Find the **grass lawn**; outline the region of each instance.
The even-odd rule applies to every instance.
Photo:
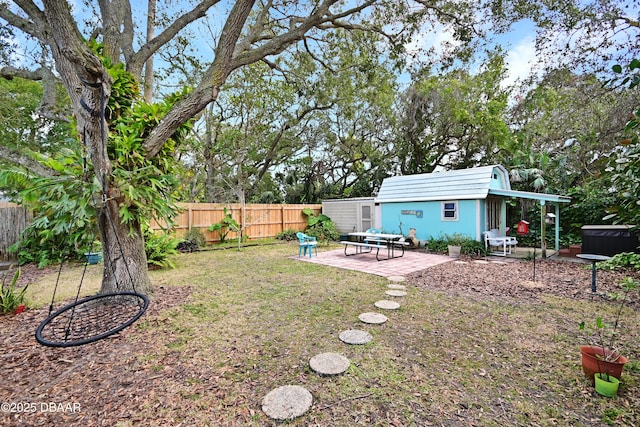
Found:
[[[297,243],[182,254],[175,257],[176,269],[149,272],[157,291],[151,302],[153,308],[118,337],[71,349],[53,349],[37,346],[31,332],[46,315],[46,309],[30,309],[23,318],[0,319],[0,328],[27,341],[5,353],[0,372],[13,385],[0,393],[2,401],[30,400],[81,401],[81,414],[0,414],[0,425],[54,425],[179,426],[254,426],[277,425],[261,411],[261,401],[268,392],[282,385],[302,385],[313,394],[313,408],[301,417],[283,424],[295,426],[424,426],[428,425],[519,426],[553,426],[640,425],[640,313],[625,310],[622,341],[628,359],[618,397],[611,399],[598,396],[581,373],[579,345],[586,343],[577,323],[607,309],[612,317],[616,306],[548,295],[540,303],[455,296],[413,286],[406,281],[408,296],[394,299],[402,304],[400,310],[383,312],[390,320],[382,325],[364,325],[357,319],[360,313],[379,310],[372,303],[385,298],[387,278],[298,261],[289,257],[297,254]],[[346,374],[324,378],[309,369],[309,359],[321,352],[340,352],[352,362]],[[352,347],[339,341],[338,334],[345,329],[363,329],[374,335],[372,343]],[[6,367],[17,364],[17,358],[30,358],[33,369],[21,372],[34,378],[18,377]],[[32,298],[47,294],[55,277],[50,275],[31,286]],[[93,273],[84,280],[88,294],[97,286],[101,275]]]

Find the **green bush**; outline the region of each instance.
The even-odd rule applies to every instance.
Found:
[[[447,241],[442,238],[436,238],[432,236],[425,242],[425,247],[428,251],[438,253],[442,253],[447,251]]]
[[[159,235],[150,231],[145,234],[145,249],[148,265],[152,266],[156,266],[160,268],[175,268],[175,265],[168,256],[177,254],[178,252],[176,248],[179,240],[165,234]]]
[[[325,241],[327,242],[332,240],[336,241],[340,239],[340,234],[337,230],[335,223],[327,216],[321,213],[316,216],[311,208],[304,208],[302,211],[303,214],[308,216],[308,224],[304,234],[311,236],[316,237],[318,241]]]
[[[313,225],[305,230],[305,234],[312,236],[317,238],[317,240],[322,242],[335,241],[339,240],[340,234],[337,230],[334,222],[330,220],[324,220]]]
[[[8,285],[6,283],[6,279],[9,274],[8,270],[3,277],[0,289],[0,313],[5,314],[14,312],[20,305],[24,303],[24,298],[27,287],[27,285],[20,290],[16,289],[16,284],[20,274],[20,269],[18,269],[13,276],[13,277]]]
[[[452,235],[446,235],[436,238],[432,236],[426,242],[425,246],[429,251],[437,253],[447,253],[449,245],[460,246],[461,248],[461,254],[468,255],[486,255],[486,250],[483,243],[467,236],[456,233]]]
[[[206,239],[203,233],[197,228],[192,228],[187,232],[183,238],[183,240],[179,242],[177,246],[177,250],[183,252],[193,252],[206,245]]]
[[[290,228],[289,228],[278,233],[275,237],[276,239],[281,240],[290,241],[297,240],[297,236],[296,235],[297,231]]]
[[[225,243],[228,233],[232,231],[236,232],[240,232],[240,226],[238,222],[232,217],[232,213],[227,211],[226,206],[224,209],[224,216],[220,222],[212,224],[208,228],[209,231],[213,231],[217,232],[220,238],[220,243]]]
[[[599,269],[609,270],[613,270],[623,268],[630,268],[636,270],[640,270],[640,255],[632,252],[623,252],[612,257],[612,259],[598,264]]]

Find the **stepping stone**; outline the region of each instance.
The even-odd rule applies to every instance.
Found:
[[[395,282],[403,282],[405,281],[405,277],[403,276],[389,276],[386,278],[390,281]]]
[[[458,260],[453,262],[455,263],[453,264],[468,264],[468,262],[466,261],[462,261]]]
[[[309,363],[312,370],[321,375],[336,375],[344,373],[350,367],[350,361],[346,357],[336,353],[321,353],[311,358]]]
[[[270,392],[263,398],[262,405],[262,409],[266,415],[275,420],[286,420],[295,418],[300,416],[307,412],[311,407],[313,399],[311,393],[303,387],[294,385],[286,385],[275,389]]]
[[[473,262],[477,264],[489,264],[489,261],[485,260],[474,260]]]
[[[355,345],[361,345],[370,342],[373,338],[371,334],[365,331],[359,330],[345,330],[339,334],[339,339],[348,344]]]
[[[374,304],[377,308],[391,310],[395,310],[399,308],[400,304],[394,301],[386,300],[381,300],[374,303]]]
[[[371,312],[367,312],[359,315],[359,318],[362,322],[372,324],[380,324],[385,323],[388,319],[385,315],[378,313]]]
[[[393,283],[395,284],[389,284],[388,287],[389,289],[404,290],[406,289],[406,286],[404,285],[397,284]]]
[[[384,293],[387,295],[397,297],[402,297],[407,295],[407,293],[406,291],[398,290],[389,290]]]

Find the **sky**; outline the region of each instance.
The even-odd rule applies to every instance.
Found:
[[[503,86],[509,86],[527,77],[531,71],[533,65],[537,60],[535,46],[535,25],[528,20],[514,25],[513,29],[507,34],[497,37],[497,41],[503,45],[506,53],[506,66],[508,70],[508,77],[504,82]],[[453,43],[453,34],[442,27],[435,30],[429,29],[417,35],[412,42],[405,47],[411,52],[423,52],[432,47],[438,51],[447,43]],[[140,26],[146,26],[146,1],[135,1],[131,3],[135,8],[134,13]],[[202,32],[204,40],[202,46],[204,56],[209,56],[212,49],[212,34],[206,29],[206,34]],[[70,3],[75,14],[82,15],[85,9],[80,0],[71,0]],[[224,0],[222,8],[222,15],[226,15],[226,10],[229,6],[226,0]],[[399,80],[403,83],[408,82],[408,75],[403,75]],[[162,4],[167,4],[164,0],[160,0]],[[173,2],[168,3],[175,6]]]
[[[505,60],[505,65],[508,70],[507,77],[503,82],[503,86],[510,86],[524,79],[530,75],[534,64],[538,61],[535,45],[535,25],[529,21],[524,21],[514,25],[512,30],[508,33],[497,37],[496,41],[501,44],[506,53]],[[454,43],[452,32],[442,28],[440,28],[434,31],[430,29],[420,33],[415,37],[413,41],[405,46],[408,52],[418,54],[418,58],[420,58],[419,52],[424,52],[433,47],[438,53],[442,52],[442,46],[448,43]]]

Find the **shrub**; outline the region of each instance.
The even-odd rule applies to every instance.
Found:
[[[327,216],[321,213],[317,216],[315,216],[313,210],[309,208],[302,209],[303,214],[308,215],[308,225],[305,231],[307,235],[315,237],[320,241],[339,240],[340,234],[337,230],[335,223]]]
[[[240,232],[240,226],[238,222],[233,218],[231,212],[227,212],[227,208],[225,206],[224,211],[224,216],[220,222],[212,224],[208,228],[209,231],[213,231],[217,232],[220,238],[220,243],[225,243],[227,234],[232,231],[236,232]]]
[[[24,298],[27,286],[23,287],[20,291],[15,287],[20,275],[20,269],[18,269],[13,276],[13,277],[8,285],[6,283],[6,279],[10,272],[6,272],[0,287],[0,313],[4,314],[13,312],[22,304],[24,303]]]
[[[174,255],[178,253],[177,248],[178,240],[167,235],[166,234],[158,235],[152,232],[147,232],[145,235],[145,249],[148,265],[152,266],[156,266],[160,268],[175,268],[175,264],[169,258],[170,255]]]
[[[305,233],[310,236],[316,237],[318,241],[325,241],[327,242],[332,240],[335,241],[339,240],[340,234],[337,230],[334,222],[330,220],[326,221],[319,222],[312,226],[307,229]]]
[[[599,269],[614,270],[620,268],[630,268],[636,270],[640,270],[640,255],[632,252],[624,252],[614,255],[612,259],[604,262],[601,262],[598,266]]]
[[[297,236],[296,235],[297,231],[290,228],[289,228],[278,233],[275,237],[277,239],[281,240],[290,241],[297,240]]]
[[[196,228],[192,228],[187,232],[183,238],[183,240],[179,242],[177,246],[177,250],[183,252],[193,252],[206,245],[206,239],[204,235],[200,230]]]
[[[452,235],[441,235],[439,238],[431,237],[426,242],[425,246],[430,252],[443,253],[447,252],[449,245],[461,246],[461,254],[470,255],[483,255],[487,253],[483,243],[475,240],[470,237],[456,233]]]

